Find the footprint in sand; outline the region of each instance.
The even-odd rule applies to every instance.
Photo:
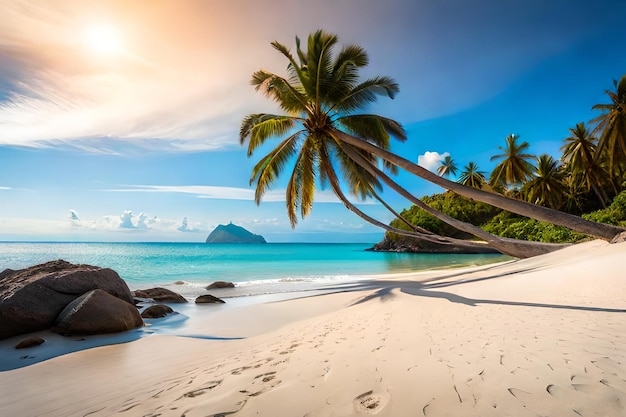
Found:
[[[376,414],[384,408],[387,403],[389,399],[389,394],[385,392],[376,392],[371,390],[356,397],[353,401],[354,408],[357,413],[373,415]]]
[[[199,388],[195,390],[184,393],[183,396],[184,397],[192,398],[197,396],[202,395],[216,387],[220,385],[223,382],[220,380],[216,381],[212,381]]]

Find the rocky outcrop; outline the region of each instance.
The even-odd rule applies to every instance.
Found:
[[[267,243],[263,236],[254,234],[243,228],[231,223],[227,225],[218,225],[209,235],[206,240],[206,243]]]
[[[156,318],[160,318],[164,317],[169,314],[171,314],[175,311],[171,307],[162,304],[153,305],[148,307],[141,313],[141,317],[149,319]]]
[[[90,291],[99,289],[128,304],[132,307],[133,297],[128,287],[114,270],[88,265],[78,265],[60,260],[56,260],[21,270],[6,270],[0,273],[0,340],[21,334],[47,329],[53,326],[59,315],[67,305],[77,298]]]
[[[440,244],[414,238],[402,237],[395,239],[389,239],[386,235],[384,240],[378,243],[368,250],[374,251],[391,252],[426,253],[464,254],[474,254],[501,253],[486,244],[470,241],[465,244],[461,242],[457,244]]]
[[[59,316],[52,331],[65,336],[78,335],[89,335],[122,332],[143,326],[143,321],[136,307],[100,289],[96,289],[77,298],[66,306]]]
[[[206,294],[205,295],[201,295],[196,298],[195,301],[196,304],[217,303],[225,303],[225,301],[219,298],[212,295]]]
[[[215,289],[230,288],[234,288],[235,284],[231,282],[223,281],[217,281],[210,284],[205,288],[208,290]]]
[[[181,295],[177,293],[167,289],[159,287],[152,288],[143,290],[137,290],[133,292],[133,295],[138,298],[151,299],[156,302],[169,303],[187,303],[188,301]]]

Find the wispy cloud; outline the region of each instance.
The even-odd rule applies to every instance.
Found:
[[[200,186],[188,185],[176,186],[154,185],[125,185],[120,188],[100,190],[106,192],[119,192],[124,193],[128,192],[163,193],[173,193],[192,194],[199,198],[231,200],[239,200],[254,201],[254,190],[245,188],[217,186]],[[341,203],[331,190],[322,190],[315,193],[315,203]],[[263,197],[263,201],[268,202],[285,202],[285,189],[280,190],[271,190],[266,192]],[[354,197],[350,197],[351,202],[355,204],[378,204],[370,200],[363,201]]]
[[[600,15],[591,23],[586,12],[562,19],[562,7],[547,7],[542,0],[531,0],[513,5],[491,0],[477,7],[458,0],[444,6],[427,1],[394,0],[392,4],[376,2],[321,0],[314,3],[277,0],[271,9],[261,2],[240,0],[229,2],[182,2],[171,0],[152,2],[55,0],[47,2],[31,0],[7,0],[0,3],[0,61],[0,144],[42,146],[67,141],[78,143],[93,138],[116,138],[128,141],[156,139],[152,145],[180,151],[209,150],[236,144],[239,124],[243,115],[261,110],[272,111],[274,106],[248,84],[252,73],[261,67],[282,74],[286,61],[268,45],[275,39],[292,47],[294,34],[305,38],[314,28],[308,22],[325,21],[325,29],[339,34],[341,43],[358,42],[369,51],[377,73],[397,78],[403,91],[394,102],[382,101],[376,110],[406,124],[454,112],[493,96],[539,59],[564,49],[581,36],[589,25],[606,25]],[[119,31],[120,49],[109,55],[97,57],[84,41],[85,29],[105,22]],[[546,14],[528,30],[527,11],[534,7]],[[345,24],[357,4],[364,15],[357,22]],[[372,23],[394,21],[385,31],[369,29]],[[554,21],[568,21],[568,30],[554,29]],[[100,146],[84,146],[84,151],[98,151]],[[292,10],[296,7],[299,13],[286,16]],[[493,33],[498,33],[498,42],[493,42]],[[592,11],[602,7],[588,5]]]

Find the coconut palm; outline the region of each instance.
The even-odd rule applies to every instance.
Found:
[[[596,160],[597,162],[605,152],[609,162],[609,171],[612,175],[619,164],[626,164],[626,74],[621,77],[620,81],[614,80],[615,92],[609,91],[605,91],[611,101],[609,104],[595,104],[591,109],[602,111],[601,115],[591,121],[596,124],[593,133],[599,135],[599,140],[597,145]],[[623,175],[619,174],[618,180],[623,180]],[[621,167],[622,172],[623,174],[623,167]]]
[[[593,191],[598,198],[603,207],[606,207],[609,200],[607,194],[602,185],[606,180],[608,174],[601,165],[594,157],[597,147],[597,140],[587,129],[584,122],[576,124],[575,128],[570,128],[570,136],[564,139],[564,145],[559,149],[563,152],[562,159],[566,163],[574,184],[584,183],[587,191]]]
[[[284,137],[277,146],[258,162],[253,169],[251,183],[256,183],[255,201],[259,203],[264,193],[275,181],[288,162],[295,162],[287,185],[286,198],[288,214],[293,227],[297,222],[297,213],[305,217],[312,208],[316,178],[324,185],[339,171],[351,190],[360,190],[361,197],[372,196],[371,190],[379,190],[380,165],[392,171],[397,166],[460,194],[515,212],[531,216],[535,214],[568,224],[580,231],[604,238],[617,234],[621,229],[586,221],[577,217],[560,213],[486,193],[451,182],[387,150],[391,138],[406,140],[403,127],[393,120],[370,114],[355,114],[358,110],[375,101],[378,94],[393,97],[398,90],[397,84],[388,77],[375,77],[358,83],[358,70],[368,63],[367,55],[361,47],[353,45],[344,48],[333,58],[332,51],[337,42],[336,36],[319,31],[309,36],[307,52],[301,50],[300,41],[296,38],[298,63],[286,47],[275,41],[271,45],[289,60],[287,79],[263,70],[254,73],[252,83],[256,88],[275,100],[287,115],[264,114],[252,114],[243,119],[240,134],[241,143],[248,141],[248,156],[271,137]],[[393,183],[387,176],[384,182],[389,185]]]
[[[440,163],[437,169],[437,173],[441,176],[448,177],[451,175],[456,175],[458,171],[456,164],[452,158],[448,154]]]
[[[482,188],[482,186],[486,184],[485,172],[478,170],[478,166],[473,162],[469,162],[469,164],[464,167],[464,170],[459,177],[458,182],[465,186],[476,188]]]
[[[537,158],[537,167],[532,179],[525,183],[522,188],[522,194],[526,197],[527,201],[537,204],[557,209],[561,207],[565,201],[568,191],[568,187],[566,181],[566,174],[558,160],[555,160],[551,155],[543,154]]]
[[[511,187],[516,188],[530,178],[534,170],[534,166],[528,161],[535,158],[532,154],[525,153],[530,146],[528,142],[518,143],[519,135],[510,134],[505,140],[506,144],[505,147],[498,147],[503,153],[495,155],[490,158],[491,161],[503,159],[494,169],[490,177],[490,183],[493,187],[500,183]]]

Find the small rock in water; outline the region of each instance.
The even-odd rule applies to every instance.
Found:
[[[43,339],[35,336],[31,336],[23,339],[16,345],[15,344],[15,349],[21,349],[28,348],[40,345],[44,343],[46,341]]]
[[[212,295],[207,294],[199,296],[195,299],[195,303],[199,304],[204,303],[225,303],[225,301]]]
[[[235,287],[234,283],[230,282],[222,281],[216,281],[207,286],[206,289],[209,290],[219,288],[233,288]]]
[[[187,303],[187,300],[181,295],[170,290],[161,287],[152,288],[143,290],[137,289],[139,290],[134,291],[134,296],[140,298],[152,299],[157,302],[180,303]]]
[[[182,280],[178,280],[173,283],[176,285],[184,285],[186,282]]]
[[[141,318],[159,318],[164,317],[168,314],[174,313],[174,310],[168,306],[160,304],[150,306],[144,310],[141,314]]]

